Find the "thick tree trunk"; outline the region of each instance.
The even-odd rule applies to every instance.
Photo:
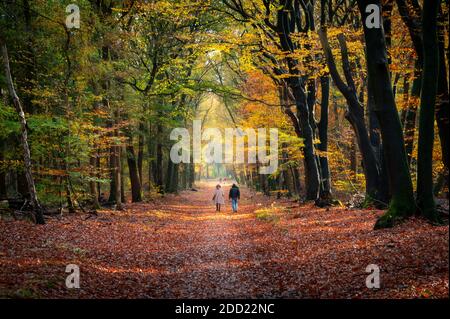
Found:
[[[375,4],[380,8],[380,0],[357,0],[364,30],[368,71],[368,75],[371,80],[375,103],[375,112],[379,121],[387,170],[388,174],[390,191],[392,195],[388,210],[376,223],[375,228],[391,227],[400,221],[414,213],[415,207],[413,188],[405,151],[402,128],[396,107],[389,75],[386,47],[383,28],[367,28],[365,23],[367,18],[366,7],[370,4]]]
[[[138,173],[138,169],[135,154],[134,149],[131,138],[130,139],[129,143],[126,147],[126,150],[127,160],[129,171],[131,187],[132,197],[132,202],[140,202],[142,201],[141,192],[141,186],[139,177]]]
[[[379,165],[380,172],[379,173],[379,189],[378,197],[377,206],[381,208],[386,208],[388,204],[390,198],[389,187],[389,183],[387,173],[387,169],[383,151],[383,146],[381,142],[380,125],[377,117],[375,111],[375,102],[373,94],[371,87],[372,87],[370,79],[368,77],[367,86],[368,97],[367,101],[370,143],[374,152],[377,161]]]
[[[418,152],[417,177],[417,202],[420,214],[433,222],[439,222],[439,217],[436,208],[433,191],[433,165],[434,126],[435,106],[437,90],[437,83],[439,67],[439,58],[437,34],[437,16],[440,0],[426,0],[423,6],[423,17],[422,21],[424,52],[424,66],[423,70],[420,109]]]
[[[43,213],[43,209],[40,204],[38,198],[32,173],[32,166],[30,150],[28,143],[28,130],[26,118],[20,100],[15,91],[10,69],[8,53],[6,45],[2,37],[0,40],[0,44],[2,48],[2,52],[5,74],[8,87],[14,106],[19,117],[21,128],[21,139],[23,150],[24,164],[25,174],[28,186],[28,190],[34,213],[36,224],[45,224]]]

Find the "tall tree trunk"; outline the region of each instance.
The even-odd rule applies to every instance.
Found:
[[[414,71],[414,77],[411,92],[410,104],[407,111],[404,125],[405,143],[406,152],[409,166],[412,164],[412,155],[414,147],[414,138],[416,127],[416,117],[420,96],[422,78],[423,56],[423,40],[421,34],[422,28],[420,18],[421,10],[417,0],[396,0],[398,10],[402,19],[408,30],[417,57],[415,62]]]
[[[6,181],[6,177],[5,170],[1,169],[0,170],[0,200],[6,199],[7,197]],[[0,163],[4,161],[4,140],[2,139],[0,139]]]
[[[156,154],[156,158],[155,183],[161,193],[163,190],[163,155],[161,139],[162,137],[162,127],[159,123],[157,126],[157,135]]]
[[[138,173],[138,169],[136,159],[131,137],[130,136],[130,140],[126,147],[127,162],[128,164],[130,178],[132,197],[132,202],[140,202],[142,201],[141,192],[141,186],[139,177]]]
[[[328,114],[329,102],[330,82],[328,74],[320,77],[321,89],[321,105],[320,120],[317,126],[320,143],[318,144],[317,148],[320,152],[319,157],[321,173],[321,182],[319,198],[322,202],[322,204],[328,205],[331,204],[332,197],[331,188],[331,184],[327,153],[328,149]]]
[[[192,161],[192,159],[191,158],[191,163],[189,163],[189,174],[188,187],[191,188],[194,186],[195,180],[195,165]]]
[[[115,158],[114,176],[115,182],[115,190],[114,188],[116,203],[116,210],[121,210],[123,209],[122,204],[122,187],[121,160],[121,145],[116,145],[118,146],[114,146]],[[118,129],[116,133],[117,138],[119,136]]]
[[[366,7],[370,4],[374,4],[380,8],[380,0],[357,0],[360,13],[361,14],[365,40],[368,74],[373,91],[375,103],[375,113],[379,121],[389,181],[390,192],[392,196],[390,202],[388,211],[381,217],[377,221],[375,228],[391,227],[405,218],[414,214],[415,206],[413,188],[405,150],[402,129],[393,94],[389,73],[385,40],[384,33],[382,28],[367,28],[366,23],[367,16]]]
[[[173,177],[174,171],[174,163],[170,160],[168,161],[166,179],[165,188],[165,192],[171,193],[172,191],[173,193],[173,187],[172,183],[174,179]]]
[[[418,104],[420,97],[421,86],[422,78],[422,66],[417,59],[415,63],[414,78],[411,91],[411,96],[409,100],[410,102],[406,114],[404,127],[405,141],[405,147],[407,155],[408,164],[411,166],[412,162],[412,155],[414,147],[414,141],[416,126],[416,117]]]
[[[26,179],[28,186],[28,190],[33,208],[36,224],[45,224],[43,213],[43,209],[40,204],[38,198],[32,173],[32,166],[30,150],[28,143],[28,130],[26,118],[19,98],[16,93],[11,74],[8,53],[6,43],[2,37],[0,37],[0,44],[2,48],[2,52],[5,74],[8,87],[15,108],[20,120],[21,128],[21,140],[23,148],[24,166]]]
[[[347,102],[348,107],[345,116],[351,125],[355,134],[358,146],[362,156],[363,166],[366,183],[366,194],[367,200],[373,201],[374,200],[378,201],[381,192],[380,187],[380,173],[379,164],[375,155],[374,150],[371,145],[368,131],[365,123],[364,114],[364,109],[357,97],[357,93],[352,74],[348,55],[348,51],[345,38],[343,34],[338,35],[342,59],[344,74],[347,84],[343,80],[339,74],[327,37],[327,30],[323,27],[319,32],[320,40],[325,53],[329,70],[334,82],[340,91],[344,96]],[[356,154],[354,160],[356,166]]]
[[[299,124],[302,138],[304,139],[304,144],[303,149],[305,172],[305,177],[306,199],[309,200],[315,200],[318,198],[320,183],[319,171],[318,168],[316,158],[314,151],[313,134],[309,119],[309,112],[304,89],[299,78],[295,79],[291,79],[289,82],[294,95],[297,108],[297,116],[299,119]]]
[[[97,190],[97,183],[94,181],[90,181],[89,184],[90,192],[93,203],[93,208],[96,209],[100,208],[100,205],[98,200],[99,194]],[[91,154],[89,158],[90,168],[92,170],[96,170],[97,168],[97,156],[93,154]],[[92,150],[92,152],[96,151],[95,145]]]
[[[436,208],[433,191],[433,183],[432,160],[434,140],[434,124],[435,108],[439,67],[439,58],[437,34],[437,16],[440,0],[428,0],[424,2],[422,24],[424,52],[424,66],[423,70],[420,109],[417,175],[417,202],[420,214],[433,222],[439,222],[439,217]]]
[[[173,171],[171,183],[171,192],[176,193],[178,192],[179,186],[179,171],[180,165],[174,163],[173,167]]]
[[[116,152],[116,147],[113,145],[109,147],[109,172],[110,178],[109,197],[108,201],[112,203],[112,202],[116,202],[116,177],[115,170],[117,165],[116,163],[117,159]],[[112,128],[114,124],[113,124],[111,120],[107,120],[107,126],[108,128]],[[114,133],[110,133],[110,134],[111,139],[114,135]]]
[[[436,109],[436,117],[441,147],[443,163],[445,167],[445,172],[444,172],[447,188],[449,187],[449,171],[450,167],[449,158],[449,134],[450,136],[449,128],[450,122],[449,89],[447,75],[447,69],[445,55],[445,38],[446,34],[445,29],[445,22],[448,17],[443,14],[441,9],[439,17],[438,31],[439,51],[439,63],[438,86],[438,93]]]
[[[350,148],[350,168],[353,174],[352,175],[352,181],[355,182],[357,181],[358,166],[357,159],[357,138],[352,138]]]
[[[92,141],[89,159],[91,174],[98,178],[99,172],[99,161],[98,144],[96,141]],[[99,199],[100,191],[99,187],[99,183],[95,181],[90,181],[89,184],[90,192],[93,203],[93,209],[100,209]],[[94,94],[98,97],[98,91],[97,86],[95,81],[92,81],[92,85]],[[97,126],[99,121],[98,117],[95,114],[92,123],[93,126]],[[94,114],[98,109],[98,102],[94,102],[93,106]],[[98,134],[98,130],[94,129],[93,133],[96,137]]]
[[[318,198],[320,185],[320,174],[314,150],[313,131],[310,121],[310,114],[308,106],[307,96],[305,90],[306,78],[300,74],[297,60],[287,55],[286,59],[290,76],[285,80],[287,84],[291,89],[297,109],[297,114],[299,130],[304,144],[303,148],[305,175],[306,200],[315,200]],[[290,34],[292,30],[288,15],[292,9],[287,1],[283,1],[281,6],[277,12],[277,23],[279,39],[280,44],[283,50],[287,53],[294,51],[294,45]],[[308,28],[314,29],[312,17],[308,13]]]
[[[124,162],[123,160],[125,156],[123,147],[119,146],[120,157],[119,161],[120,165],[119,164],[120,180],[120,186],[121,204],[128,202],[127,201],[125,191],[125,178],[123,173],[124,169]]]
[[[148,190],[150,191],[152,188],[155,182],[156,174],[156,167],[155,163],[156,149],[154,139],[150,138],[152,134],[152,125],[148,122],[147,129],[147,149],[148,171]]]
[[[143,187],[144,183],[143,176],[143,168],[144,148],[144,132],[145,128],[143,123],[141,121],[139,124],[138,146],[137,167],[138,169],[139,179],[141,187]]]
[[[383,146],[381,142],[380,125],[377,116],[375,112],[375,101],[374,97],[370,78],[368,78],[367,85],[367,90],[368,94],[367,103],[368,114],[369,132],[370,144],[373,150],[380,169],[379,176],[379,187],[378,200],[376,203],[379,208],[386,208],[390,198],[389,187],[389,182],[387,172],[386,162],[384,157]]]

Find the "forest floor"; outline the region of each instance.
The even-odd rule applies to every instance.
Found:
[[[77,214],[49,219],[46,225],[37,226],[28,221],[17,221],[3,217],[0,224],[0,297],[7,298],[336,298],[449,298],[449,225],[436,227],[414,218],[392,229],[373,230],[374,221],[383,211],[340,208],[321,209],[309,204],[299,206],[291,201],[266,197],[243,188],[239,213],[232,213],[229,202],[219,214],[211,202],[214,183],[200,183],[197,191],[185,191],[177,195],[169,195],[149,203],[127,204],[124,211],[102,210],[97,217],[86,219],[88,215]],[[380,267],[381,289],[367,289],[366,284],[366,268],[371,263]],[[80,269],[80,289],[68,289],[65,285],[67,264],[77,264]],[[226,195],[230,184],[223,186]]]

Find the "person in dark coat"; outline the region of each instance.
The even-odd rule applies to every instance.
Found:
[[[235,184],[233,184],[229,192],[229,199],[230,199],[232,204],[232,208],[233,212],[237,212],[238,208],[238,201],[240,198],[240,192],[239,187]]]

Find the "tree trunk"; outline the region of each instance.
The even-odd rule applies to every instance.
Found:
[[[165,188],[165,192],[171,193],[173,189],[173,187],[172,183],[174,179],[173,177],[174,171],[174,163],[170,160],[168,161],[166,179]]]
[[[422,28],[420,18],[421,15],[419,3],[415,0],[396,0],[398,10],[402,19],[408,30],[417,57],[415,62],[414,73],[414,78],[411,91],[411,97],[404,124],[405,145],[408,163],[411,167],[412,161],[412,154],[414,147],[414,138],[416,126],[416,115],[420,97],[422,77],[423,57],[423,40],[421,34]]]
[[[139,177],[137,164],[134,149],[134,148],[132,144],[131,136],[130,139],[129,143],[126,147],[127,163],[128,163],[130,179],[132,196],[132,202],[140,202],[142,201],[141,192],[141,186]]]
[[[407,155],[408,164],[411,166],[412,162],[412,155],[414,147],[414,139],[416,127],[416,117],[418,104],[420,97],[421,85],[422,79],[422,75],[421,66],[417,60],[415,63],[414,78],[411,91],[411,95],[410,102],[408,108],[406,112],[404,128],[405,140],[405,147]]]
[[[379,187],[378,200],[375,205],[380,208],[386,208],[390,198],[389,187],[389,183],[387,173],[387,169],[383,151],[383,146],[381,142],[380,125],[377,116],[375,112],[375,102],[373,94],[371,82],[370,78],[368,78],[367,85],[368,98],[367,99],[368,118],[369,126],[369,132],[370,144],[373,150],[380,169],[379,176]]]
[[[142,122],[140,122],[139,125],[138,146],[137,169],[138,167],[139,180],[141,187],[142,188],[144,184],[143,175],[143,168],[144,148],[144,126]]]
[[[90,181],[89,184],[91,197],[93,202],[93,208],[96,209],[100,208],[99,202],[98,199],[99,195],[97,189],[97,183],[94,181]],[[97,157],[94,155],[92,153],[89,159],[90,165],[90,169],[92,170],[96,170],[97,162]],[[92,149],[95,151],[95,148]]]
[[[314,151],[313,138],[313,132],[309,120],[309,112],[306,99],[306,95],[298,77],[297,79],[291,79],[289,82],[294,95],[297,108],[297,116],[299,119],[299,124],[301,132],[301,136],[304,140],[303,152],[304,158],[305,176],[306,200],[316,200],[318,197],[320,184],[319,179],[319,172]]]
[[[114,146],[115,158],[115,165],[114,169],[115,189],[114,188],[116,203],[116,210],[121,210],[123,209],[122,204],[122,191],[121,160],[121,149],[120,145],[116,145],[118,146]],[[119,136],[118,129],[116,133],[117,138]]]
[[[285,80],[287,85],[290,87],[296,103],[299,132],[304,144],[303,148],[305,175],[306,200],[315,200],[318,198],[320,185],[320,174],[314,150],[313,132],[310,121],[310,114],[308,106],[307,97],[305,90],[305,78],[300,73],[298,66],[298,61],[288,55],[286,58],[290,76]],[[287,54],[295,49],[290,35],[291,31],[288,15],[290,9],[285,1],[284,5],[277,10],[277,25],[279,29],[279,41],[282,48]],[[309,27],[314,28],[310,24]]]
[[[2,47],[2,52],[5,74],[8,87],[12,100],[20,121],[21,127],[21,140],[23,148],[25,174],[28,186],[28,190],[33,208],[36,224],[45,224],[43,213],[43,209],[40,204],[38,198],[32,173],[32,167],[30,149],[28,143],[28,131],[27,122],[25,116],[20,100],[15,91],[10,69],[8,53],[6,45],[2,37],[0,40],[0,44]]]
[[[391,198],[388,211],[377,221],[375,228],[391,227],[405,218],[413,214],[415,207],[413,188],[408,166],[403,137],[402,128],[397,111],[392,89],[387,62],[387,55],[383,28],[367,28],[365,22],[367,17],[366,8],[368,4],[375,4],[380,8],[380,0],[357,0],[363,24],[366,49],[366,54],[368,69],[368,74],[372,88],[375,102],[375,113],[379,121],[388,176]]]
[[[380,173],[379,164],[375,155],[374,150],[371,146],[369,135],[365,122],[364,115],[364,108],[358,100],[356,88],[351,71],[346,42],[345,38],[343,34],[339,34],[338,37],[342,59],[344,74],[347,84],[343,80],[339,74],[327,37],[327,30],[323,27],[319,32],[319,37],[326,56],[328,67],[334,82],[340,91],[344,96],[347,102],[348,107],[345,116],[350,123],[355,134],[358,146],[362,156],[363,166],[366,183],[366,199],[371,201],[374,200],[379,200],[380,188]],[[356,153],[353,159],[356,165]],[[354,168],[356,175],[356,167]]]
[[[0,200],[3,200],[7,198],[6,179],[6,174],[4,169],[0,169]],[[0,139],[0,163],[4,161],[4,142],[6,142],[2,139]]]
[[[332,197],[331,190],[331,184],[327,153],[328,147],[328,113],[329,101],[330,83],[329,76],[325,75],[320,77],[321,87],[321,105],[320,120],[317,126],[320,143],[318,144],[317,149],[320,151],[319,158],[321,173],[321,183],[320,188],[319,199],[323,204],[327,205],[331,204]]]
[[[115,172],[117,164],[115,163],[117,162],[116,147],[113,145],[109,147],[109,158],[108,162],[109,166],[109,174],[110,178],[109,191],[109,195],[108,202],[112,203],[117,201],[116,200],[116,176]],[[112,128],[114,124],[112,120],[107,120],[107,125],[106,123],[107,128]],[[108,133],[110,138],[112,139],[114,135],[114,132],[110,132],[112,133]]]
[[[352,181],[353,183],[357,181],[357,173],[358,169],[357,160],[357,138],[352,138],[350,148],[350,169],[352,172]]]
[[[157,140],[156,151],[155,182],[156,185],[161,193],[163,190],[163,158],[161,138],[162,138],[162,126],[158,123],[157,130]]]
[[[418,151],[417,178],[417,202],[420,214],[433,222],[439,222],[439,217],[436,208],[433,191],[433,161],[432,157],[433,153],[434,137],[434,124],[435,108],[439,67],[439,59],[437,35],[437,16],[440,0],[428,0],[424,2],[422,24],[424,52],[424,63],[422,81],[420,108]]]
[[[449,90],[447,76],[447,69],[445,55],[445,30],[444,26],[447,18],[441,11],[439,18],[441,22],[438,24],[439,58],[438,90],[436,110],[436,117],[441,147],[443,163],[445,167],[444,178],[446,180],[447,188],[449,187],[449,171],[450,167],[449,158],[449,119],[450,121]]]
[[[128,202],[127,201],[125,191],[125,178],[123,173],[124,169],[124,163],[123,159],[126,154],[124,154],[124,152],[123,147],[119,146],[120,157],[119,161],[120,165],[119,167],[120,171],[120,186],[121,204]]]

